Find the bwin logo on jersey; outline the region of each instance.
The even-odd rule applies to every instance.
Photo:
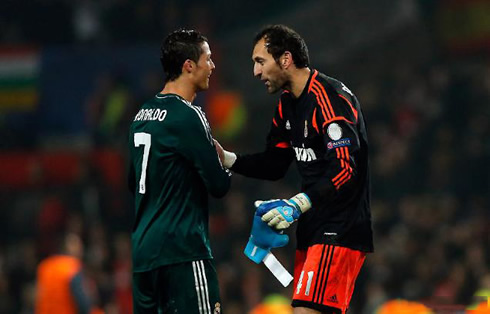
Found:
[[[312,148],[304,148],[294,147],[294,148],[296,155],[296,159],[299,161],[305,162],[312,161],[316,160],[317,158]]]

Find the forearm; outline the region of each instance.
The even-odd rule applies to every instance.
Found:
[[[292,149],[279,149],[275,148],[261,153],[242,155],[237,155],[236,161],[235,161],[230,169],[239,174],[249,177],[268,180],[277,180],[284,177],[294,157]]]

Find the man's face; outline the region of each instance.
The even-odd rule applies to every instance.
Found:
[[[208,43],[204,42],[201,47],[202,48],[202,52],[198,61],[196,70],[195,74],[197,89],[200,90],[207,90],[209,87],[209,79],[215,66],[211,58],[211,52]]]
[[[254,71],[254,76],[258,78],[265,83],[268,92],[272,94],[283,88],[286,84],[288,80],[286,73],[282,67],[276,62],[271,54],[267,50],[266,45],[264,38],[260,39],[254,47],[252,57],[254,64],[253,73]]]

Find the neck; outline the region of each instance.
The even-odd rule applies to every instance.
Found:
[[[306,67],[306,68],[295,69],[293,73],[291,73],[290,88],[289,92],[290,91],[293,95],[297,99],[301,94],[305,88],[311,72],[310,68]]]
[[[190,102],[192,102],[194,99],[196,95],[196,91],[192,84],[185,82],[184,82],[182,78],[179,78],[178,80],[172,81],[167,82],[164,87],[160,93],[165,94],[175,94],[180,96],[186,100]]]

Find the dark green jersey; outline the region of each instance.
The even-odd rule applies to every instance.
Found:
[[[129,186],[135,197],[135,219],[132,236],[133,271],[138,272],[151,270],[160,266],[194,260],[212,258],[209,244],[208,229],[208,193],[216,197],[221,197],[229,190],[230,180],[229,172],[222,167],[215,149],[208,122],[200,108],[193,105],[179,96],[172,94],[159,94],[142,106],[131,125],[129,135],[130,166],[129,173]]]

